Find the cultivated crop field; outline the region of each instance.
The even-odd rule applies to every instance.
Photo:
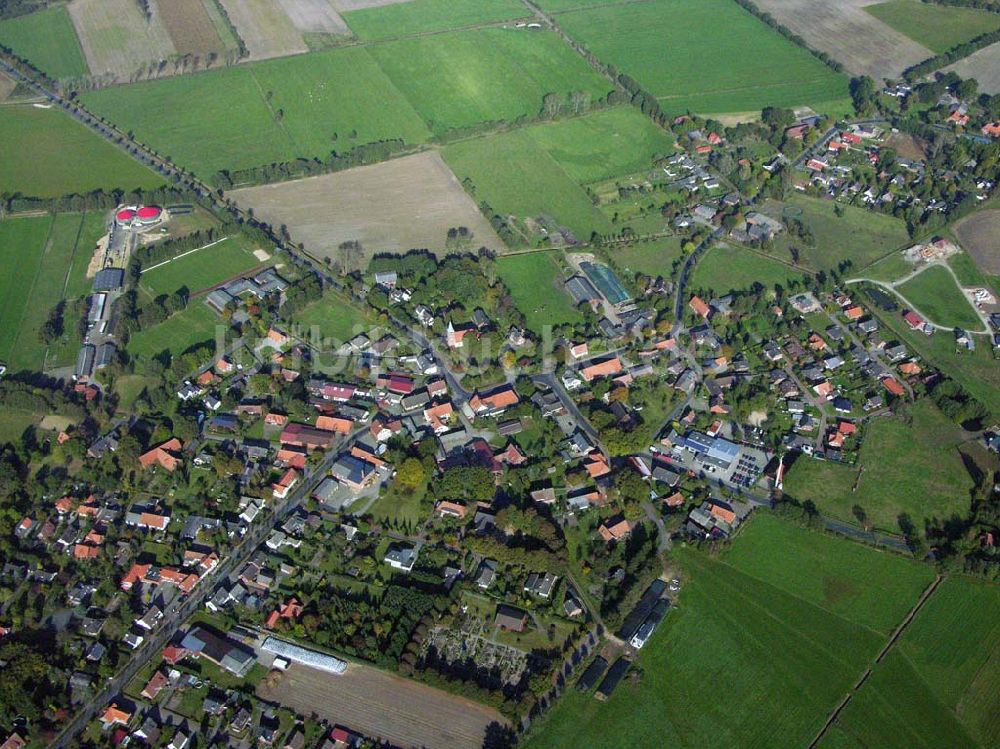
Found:
[[[417,114],[377,66],[366,48],[351,48],[283,59],[91,92],[82,97],[86,104],[181,164],[208,178],[223,169],[239,169],[304,157],[321,157],[382,139],[399,138],[413,144],[423,142],[430,135]]]
[[[814,244],[810,245],[799,239],[783,235],[776,240],[774,251],[781,260],[790,261],[789,245],[793,245],[800,249],[800,263],[814,271],[835,269],[842,261],[851,261],[853,274],[895,250],[905,247],[910,242],[905,223],[899,219],[852,206],[840,204],[844,215],[836,216],[834,202],[802,195],[792,195],[786,204],[767,203],[762,212],[779,219],[796,218],[809,228],[814,238]]]
[[[917,615],[889,657],[875,668],[873,674],[835,724],[840,735],[822,746],[850,745],[896,747],[994,747],[1000,740],[1000,628],[995,613],[1000,605],[1000,590],[994,585],[955,576],[944,581]]]
[[[212,53],[221,54],[225,52],[226,46],[218,34],[202,0],[168,0],[156,3],[160,20],[168,33],[178,54],[205,55]]]
[[[312,255],[336,259],[338,245],[349,240],[360,241],[368,257],[379,252],[404,252],[410,249],[444,250],[448,229],[463,226],[472,230],[474,247],[485,246],[493,250],[502,250],[505,246],[436,151],[429,151],[376,164],[321,176],[233,191],[231,195],[242,205],[252,207],[256,216],[276,227],[288,225],[293,241],[302,242]]]
[[[241,239],[230,238],[210,247],[173,259],[164,265],[146,270],[141,277],[139,287],[151,299],[164,294],[169,295],[185,287],[192,294],[208,289],[263,264],[254,255],[252,249]]]
[[[487,3],[480,0],[411,0],[404,2],[358,10],[345,14],[345,19],[355,35],[364,40],[381,39],[460,28],[474,25],[494,23],[531,16],[530,12],[521,0],[493,0]]]
[[[553,32],[523,29],[486,28],[405,39],[371,46],[370,52],[385,72],[435,134],[490,121],[512,121],[523,116],[537,116],[541,111],[545,94],[554,93],[566,99],[572,91],[583,91],[596,100],[610,92],[610,83],[598,75]]]
[[[1000,93],[1000,43],[994,43],[943,69],[943,73],[954,72],[964,79],[969,78],[975,78],[979,84],[978,90],[984,93],[993,94]]]
[[[867,6],[873,5],[878,0],[839,0],[832,2],[825,0],[756,0],[756,4],[761,10],[769,13],[787,28],[804,39],[811,48],[824,52],[841,63],[850,74],[869,75],[876,79],[899,77],[905,69],[933,56],[933,52],[865,11]]]
[[[742,247],[726,245],[718,245],[710,249],[699,261],[691,280],[691,288],[709,290],[716,294],[724,294],[733,290],[748,289],[758,282],[766,289],[772,289],[776,284],[787,288],[789,279],[801,279],[804,275],[801,271]]]
[[[128,80],[129,76],[150,61],[164,60],[177,53],[169,35],[155,12],[151,22],[144,17],[135,0],[72,0],[68,7],[79,37],[91,74],[96,75],[112,74],[121,80]]]
[[[563,289],[559,261],[562,257],[561,253],[537,252],[500,258],[497,265],[502,279],[508,288],[518,308],[525,316],[527,327],[540,335],[545,325],[557,325],[565,323],[576,323],[582,321],[582,314],[572,305],[572,299]]]
[[[505,722],[496,711],[478,703],[364,665],[352,663],[344,674],[336,676],[297,664],[292,665],[273,686],[263,683],[257,691],[262,698],[278,702],[305,715],[316,714],[334,723],[347,725],[367,736],[377,737],[398,746],[432,746],[436,749],[467,749],[481,746],[487,726],[493,722]]]
[[[278,0],[279,5],[291,21],[294,27],[302,33],[333,34],[345,35],[349,33],[349,29],[341,16],[334,8],[330,0]]]
[[[956,284],[951,274],[943,267],[933,265],[898,287],[897,291],[913,304],[923,314],[935,323],[949,328],[958,327],[971,330],[981,330],[984,326]]]
[[[151,188],[164,184],[161,178],[60,111],[20,105],[0,107],[0,160],[1,190],[12,194],[17,192],[37,197],[54,197],[72,193],[84,193],[100,188],[110,189],[118,187],[124,189]]]
[[[921,2],[917,0],[890,0],[867,6],[865,10],[876,18],[937,53],[945,52],[953,47],[1000,28],[1000,15],[984,10],[970,8],[950,7]]]
[[[806,746],[885,640],[887,631],[902,618],[932,577],[931,569],[841,539],[827,538],[766,516],[755,518],[735,541],[732,549],[716,558],[690,548],[675,549],[685,575],[678,608],[673,608],[638,657],[641,679],[626,678],[605,704],[571,689],[530,734],[528,749],[598,746],[614,749],[641,746]]]
[[[956,447],[963,439],[959,427],[947,418],[928,399],[921,399],[908,408],[906,417],[880,418],[873,421],[863,443],[859,463],[863,468],[856,492],[851,492],[858,471],[845,466],[829,466],[806,457],[800,457],[789,472],[785,488],[787,494],[799,501],[813,500],[822,513],[854,523],[853,506],[859,505],[876,529],[899,533],[899,515],[906,513],[920,533],[924,530],[924,521],[935,518],[942,520],[968,516],[971,505],[970,491],[973,483]]]
[[[0,22],[0,43],[12,49],[16,54],[29,60],[49,76],[58,79],[85,75],[88,71],[81,46],[66,7],[59,5],[44,10]]]
[[[287,55],[300,54],[309,50],[301,34],[276,0],[221,0],[229,17],[246,45],[252,59],[258,60]]]
[[[989,275],[1000,276],[1000,245],[995,240],[1000,233],[1000,209],[991,209],[974,213],[956,223],[953,228],[956,238],[982,271]]]
[[[636,79],[669,112],[723,113],[759,110],[764,106],[812,106],[817,109],[844,108],[848,80],[781,36],[730,0],[652,0],[562,13],[555,17],[558,24],[599,58]]]

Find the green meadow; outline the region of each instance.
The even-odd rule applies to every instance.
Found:
[[[896,30],[939,54],[945,52],[953,47],[1000,28],[1000,15],[984,9],[962,8],[910,0],[891,0],[864,7],[867,12]]]
[[[8,47],[16,54],[28,60],[39,69],[54,79],[71,78],[88,74],[88,70],[80,43],[68,11],[64,5],[55,5],[37,12],[0,21],[0,43]]]
[[[497,23],[511,19],[530,17],[531,13],[520,0],[491,0],[487,3],[480,0],[411,0],[407,2],[344,12],[344,18],[355,35],[364,40],[382,39],[454,29],[481,24]]]
[[[934,266],[926,269],[897,288],[899,292],[934,323],[950,328],[957,327],[965,329],[978,330],[983,329],[983,324],[955,282],[951,274],[944,267]]]
[[[727,245],[718,245],[708,250],[698,262],[691,280],[692,288],[710,291],[715,294],[723,294],[733,290],[748,289],[759,283],[766,289],[771,289],[777,285],[787,288],[789,279],[801,279],[804,274],[800,271],[746,248]]]
[[[545,325],[555,325],[580,322],[584,317],[572,304],[572,299],[562,287],[559,263],[562,253],[536,252],[498,258],[497,265],[500,276],[508,288],[518,308],[525,316],[527,327],[537,333],[541,333]]]

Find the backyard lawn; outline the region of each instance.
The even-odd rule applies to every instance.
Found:
[[[500,258],[497,263],[501,278],[508,287],[517,306],[525,316],[528,329],[540,334],[546,325],[558,325],[564,323],[576,323],[582,321],[582,314],[572,305],[572,299],[562,286],[559,264],[561,253],[536,252]]]
[[[944,267],[931,266],[897,288],[897,291],[916,307],[920,313],[936,324],[951,328],[957,327],[972,330],[982,330],[983,324],[956,284],[951,274]]]

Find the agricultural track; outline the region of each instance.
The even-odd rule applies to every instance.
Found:
[[[886,644],[876,657],[872,663],[837,707],[833,711],[820,731],[809,745],[809,749],[816,749],[819,745],[829,730],[836,722],[840,715],[867,681],[875,668],[888,654],[913,620],[944,579],[939,573],[894,632]]]

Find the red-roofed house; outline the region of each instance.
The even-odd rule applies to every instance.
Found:
[[[886,377],[882,379],[882,383],[886,390],[894,396],[901,397],[905,395],[905,390],[901,384],[895,379],[891,377]]]
[[[451,517],[459,519],[464,519],[468,511],[466,507],[460,503],[444,500],[437,503],[435,507],[435,512],[442,517]]]
[[[170,665],[175,665],[180,661],[187,657],[189,653],[188,649],[173,645],[168,645],[162,652],[162,657],[164,662]]]
[[[319,429],[345,435],[350,434],[354,425],[352,421],[343,417],[329,416],[318,416],[314,426]]]
[[[177,468],[180,463],[180,452],[182,448],[182,444],[180,440],[176,438],[171,439],[153,448],[139,457],[139,463],[145,469],[157,464],[169,472],[173,472]]]
[[[270,328],[268,331],[267,336],[268,341],[278,348],[283,348],[289,343],[289,339],[287,335],[280,331],[274,328]]]
[[[588,343],[584,342],[584,343],[572,345],[569,352],[574,359],[579,359],[588,355],[589,351]]]
[[[134,585],[138,582],[142,582],[146,577],[152,567],[152,564],[133,564],[122,580],[120,584],[121,589],[125,591],[131,590]]]
[[[451,418],[454,412],[454,408],[450,402],[446,402],[424,410],[424,417],[437,435],[449,431]]]
[[[76,544],[74,548],[74,558],[80,560],[96,559],[99,555],[99,548],[85,544]]]
[[[484,394],[475,393],[468,403],[476,414],[488,413],[497,414],[519,403],[519,397],[512,387],[507,385]]]
[[[285,499],[290,491],[298,482],[300,477],[298,471],[293,468],[289,468],[281,478],[277,482],[272,485],[274,499]]]
[[[117,704],[113,703],[106,710],[100,719],[103,727],[106,730],[116,725],[127,725],[132,718],[132,714],[118,708]]]
[[[623,366],[621,360],[617,357],[612,358],[601,362],[594,363],[582,369],[581,374],[585,381],[590,382],[597,378],[615,375],[623,371]]]
[[[698,315],[707,320],[711,315],[711,309],[708,304],[707,304],[697,296],[693,296],[689,302],[690,308]]]
[[[496,454],[496,459],[508,465],[515,466],[522,465],[527,462],[527,457],[518,447],[515,443],[511,442],[503,450]]]
[[[161,691],[166,687],[169,682],[168,677],[161,671],[156,671],[149,681],[142,690],[140,694],[147,699],[154,700]]]
[[[617,516],[606,521],[599,526],[598,533],[605,542],[609,543],[613,541],[618,541],[628,537],[632,529],[632,524],[621,516]]]
[[[850,320],[858,320],[865,315],[864,308],[858,305],[854,305],[846,309],[845,312],[846,317]]]
[[[297,423],[291,423],[283,429],[279,439],[282,445],[290,445],[305,448],[309,450],[318,449],[329,449],[336,442],[336,436],[334,432],[327,431],[303,424]]]

